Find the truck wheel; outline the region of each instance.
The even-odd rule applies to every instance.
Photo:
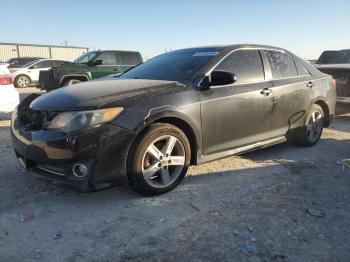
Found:
[[[31,81],[30,82],[30,78],[24,75],[20,75],[15,78],[14,84],[16,88],[24,88],[28,87]]]
[[[69,86],[75,84],[81,83],[82,81],[75,79],[71,79],[69,80],[65,82],[64,82],[62,86]]]

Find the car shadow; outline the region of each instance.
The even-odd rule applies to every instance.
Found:
[[[329,128],[331,129],[338,130],[338,131],[350,133],[350,114],[344,114],[340,115],[336,115],[336,121],[333,121]]]

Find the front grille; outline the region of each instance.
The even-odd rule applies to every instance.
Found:
[[[45,122],[46,122],[45,118],[41,113],[40,111],[35,111],[29,108],[24,108],[26,109],[21,109],[18,113],[18,123],[20,128],[24,131],[34,131],[39,130],[45,127]]]
[[[33,100],[39,96],[38,94],[34,94],[24,99],[22,103],[18,106],[17,110],[16,127],[22,131],[36,131],[46,129],[52,120],[59,112],[43,111],[34,110],[29,106]]]

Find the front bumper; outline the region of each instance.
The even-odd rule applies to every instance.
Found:
[[[22,131],[17,126],[17,120],[11,122],[11,128],[12,140],[16,155],[25,168],[35,173],[61,184],[83,191],[88,191],[110,186],[121,183],[124,179],[126,174],[126,157],[128,149],[133,137],[133,133],[117,126],[113,124],[106,124],[99,127],[89,129],[73,134],[65,134],[60,132],[43,130],[35,131]],[[74,175],[72,169],[75,164],[84,164],[87,168],[87,175],[80,177]]]

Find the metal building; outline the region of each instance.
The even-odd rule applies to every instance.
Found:
[[[89,50],[85,47],[65,46],[44,45],[28,44],[10,43],[6,43],[0,42],[0,61],[4,62],[11,58],[24,57],[38,57],[60,59],[69,60],[73,60]]]

